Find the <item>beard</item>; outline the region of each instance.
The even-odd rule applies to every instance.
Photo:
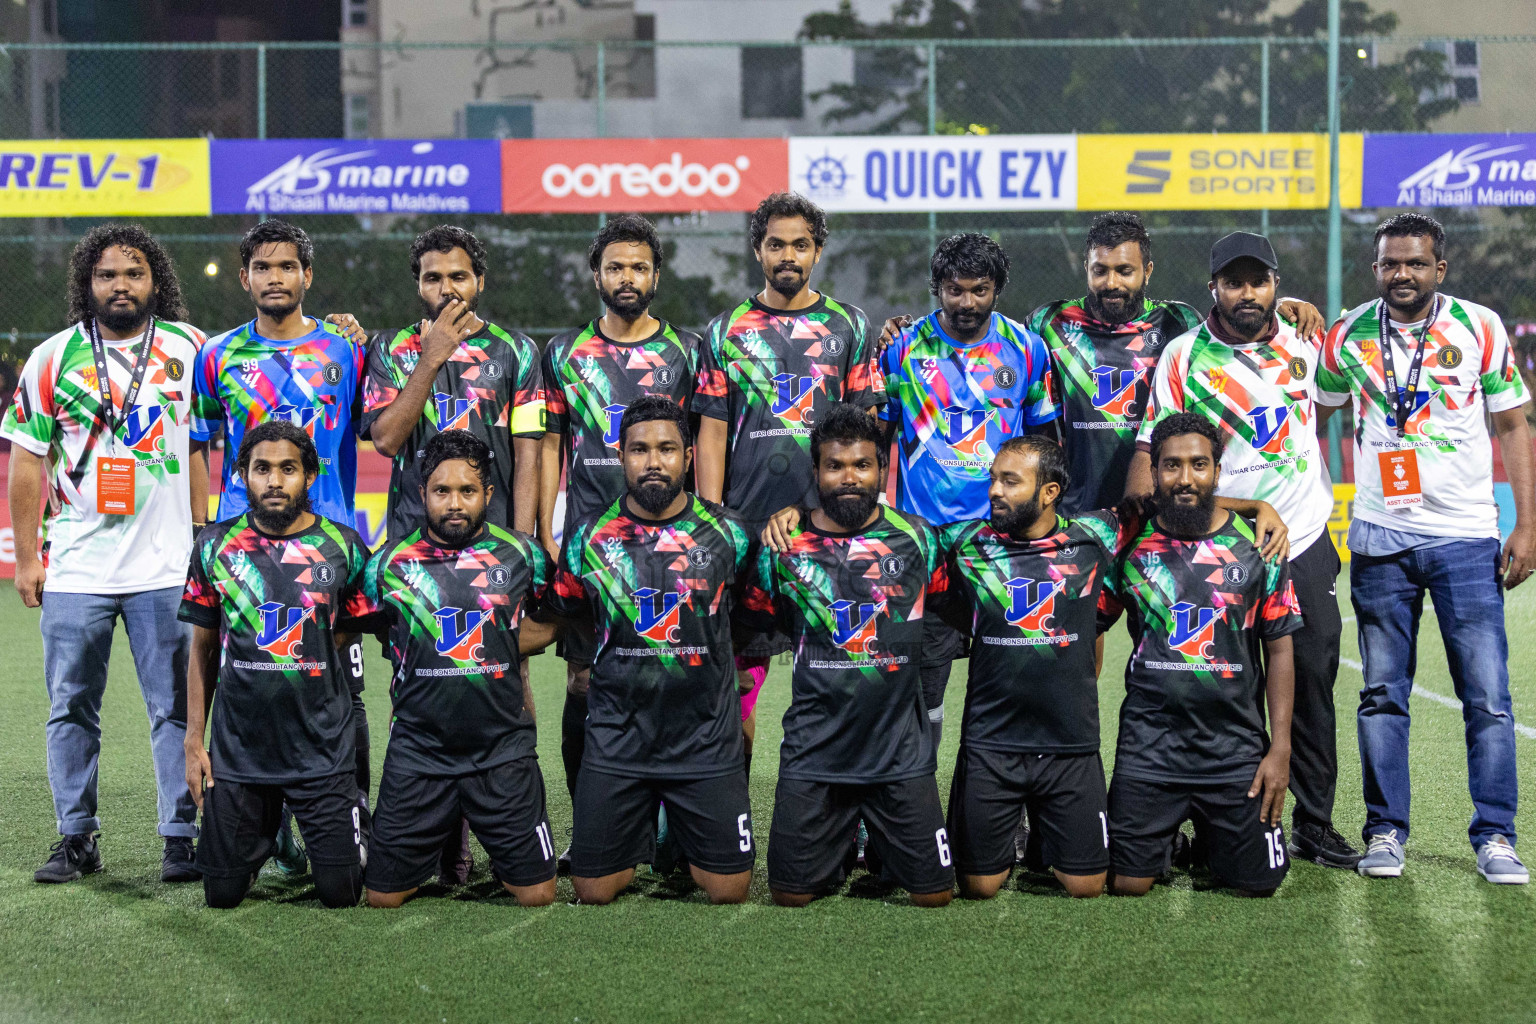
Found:
[[[454,296],[448,294],[435,304],[422,299],[421,305],[428,319],[434,321],[440,316]],[[477,310],[480,295],[478,291],[466,301],[467,313],[472,314]]]
[[[307,492],[297,499],[293,499],[284,492],[268,490],[261,500],[249,502],[251,515],[257,526],[265,533],[279,535],[287,531],[302,514],[310,509],[310,500]],[[265,498],[282,492],[289,499],[285,505],[275,509],[267,507],[264,503]]]
[[[1164,494],[1160,492],[1157,497],[1157,515],[1168,532],[1180,537],[1200,537],[1208,533],[1215,510],[1216,493],[1212,490],[1202,493],[1196,491],[1197,501],[1193,505],[1179,503],[1174,500],[1176,494]]]
[[[128,296],[129,308],[115,309],[109,304],[105,306],[99,303],[94,294],[89,296],[89,307],[92,317],[100,324],[105,326],[114,333],[123,334],[142,326],[146,320],[153,305],[153,298],[146,304],[142,305],[134,298]]]
[[[600,298],[606,307],[619,317],[628,321],[637,319],[646,312],[655,295],[657,286],[653,283],[650,289],[644,293],[621,290],[617,292],[611,292],[604,289],[599,285],[598,290]]]
[[[1042,508],[1039,498],[1040,488],[1037,484],[1034,494],[1029,499],[1012,506],[994,502],[991,508],[991,526],[997,533],[1021,539],[1040,516]]]
[[[851,487],[835,492],[819,492],[821,508],[832,521],[845,530],[852,531],[864,526],[879,504],[879,488],[864,489]]]
[[[1412,297],[1400,301],[1394,294],[1392,285],[1378,289],[1380,297],[1389,310],[1405,314],[1405,315],[1418,314],[1433,294],[1433,290],[1426,291],[1414,284]]]
[[[629,488],[629,495],[640,508],[650,515],[657,516],[666,510],[678,497],[682,492],[682,481],[662,476],[649,476],[644,478],[635,486]]]
[[[290,297],[282,299],[268,299],[263,296],[255,296],[256,305],[259,312],[275,319],[283,319],[290,315],[300,308],[306,291],[301,285],[294,290]]]
[[[787,299],[796,296],[804,287],[807,279],[806,272],[797,264],[786,262],[779,262],[767,277],[769,287],[776,293]]]
[[[945,309],[945,316],[951,328],[960,335],[969,336],[980,332],[989,324],[992,313],[995,307],[995,303],[983,309],[959,310],[951,311]]]
[[[1240,304],[1230,311],[1218,306],[1219,317],[1239,336],[1251,336],[1262,330],[1269,322],[1275,308],[1275,302],[1265,306],[1246,303]]]
[[[427,516],[428,525],[431,532],[449,547],[462,547],[480,533],[487,516],[487,509],[483,506],[478,515],[471,517],[466,516],[463,521],[453,521],[446,518],[435,518],[430,515]]]
[[[1090,291],[1085,304],[1089,313],[1094,319],[1106,324],[1117,325],[1129,322],[1145,307],[1145,288],[1133,292],[1123,289],[1109,289],[1096,292]]]

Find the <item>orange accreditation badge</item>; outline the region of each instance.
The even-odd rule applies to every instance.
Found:
[[[1416,450],[1383,451],[1378,455],[1385,507],[1389,510],[1398,510],[1421,506],[1423,501]]]
[[[97,510],[98,514],[131,515],[136,510],[135,492],[136,462],[132,457],[126,458],[98,457],[97,462]]]

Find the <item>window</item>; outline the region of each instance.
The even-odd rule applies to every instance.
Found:
[[[803,75],[803,50],[798,47],[778,47],[746,46],[741,48],[741,117],[746,118],[800,118],[804,116]]]
[[[1452,82],[1442,87],[1437,94],[1439,98],[1454,98],[1465,104],[1477,104],[1480,100],[1480,46],[1477,40],[1431,41],[1425,48],[1445,56],[1443,70],[1452,77]]]
[[[356,28],[368,26],[368,0],[347,0],[347,26]]]
[[[623,55],[623,94],[631,98],[654,99],[656,95],[656,49],[652,46],[629,48]],[[654,43],[656,31],[654,14],[636,14],[634,18],[634,40]],[[610,88],[620,83],[612,81],[612,72],[610,72]]]
[[[346,97],[346,123],[345,130],[347,138],[366,138],[370,136],[370,118],[371,110],[370,97],[366,94],[351,94]]]

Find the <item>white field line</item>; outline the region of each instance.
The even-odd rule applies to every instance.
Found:
[[[1461,702],[1453,697],[1441,694],[1414,683],[1411,693],[1414,696],[1420,696],[1459,712],[1463,708]],[[1519,735],[1536,740],[1536,729],[1515,721],[1514,729]],[[1341,655],[1340,662],[1363,674],[1363,666],[1361,662]]]

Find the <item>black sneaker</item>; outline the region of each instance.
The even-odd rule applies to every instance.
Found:
[[[1331,824],[1324,825],[1309,821],[1294,824],[1287,848],[1293,859],[1307,860],[1323,866],[1351,870],[1355,869],[1362,856]]]
[[[35,881],[41,883],[62,883],[77,880],[84,875],[101,871],[103,864],[95,835],[89,834],[64,836],[50,848],[51,856],[45,864],[34,872]]]
[[[161,881],[169,883],[192,882],[201,880],[201,874],[195,866],[194,847],[190,837],[165,837],[162,860]]]

